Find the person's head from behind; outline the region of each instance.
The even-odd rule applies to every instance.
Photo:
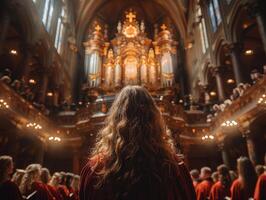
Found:
[[[159,171],[159,167],[164,166],[168,164],[173,166],[175,162],[173,143],[172,139],[169,134],[166,133],[166,128],[162,116],[153,99],[146,89],[139,86],[127,86],[119,93],[110,109],[105,126],[99,134],[93,151],[91,157],[101,155],[104,161],[103,166],[99,173],[98,172],[100,185],[112,181],[123,181],[128,182],[132,179],[140,177],[135,177],[145,172],[141,169],[141,167],[148,171],[147,173],[156,174],[158,178],[163,178]]]
[[[71,188],[72,187],[74,191],[78,191],[79,187],[80,177],[81,176],[75,175],[74,174],[73,179],[71,184]]]
[[[200,179],[204,180],[207,179],[211,178],[212,172],[211,168],[207,167],[202,167],[201,170],[200,175]]]
[[[228,167],[226,165],[222,164],[223,165],[219,165],[217,168],[217,169],[219,180],[224,186],[230,187],[231,183],[231,179]]]
[[[73,180],[73,176],[75,176],[71,173],[67,173],[66,176],[66,185],[69,189],[71,186],[71,184]]]
[[[18,185],[19,186],[21,182],[23,175],[24,177],[25,171],[25,170],[20,169],[16,169],[16,171],[13,175],[12,177],[12,181]]]
[[[1,156],[0,157],[0,183],[7,180],[9,177],[13,172],[13,162],[12,157],[5,155]]]
[[[42,167],[41,172],[40,178],[43,183],[46,184],[50,181],[51,177],[50,172],[47,168],[43,168]]]
[[[61,182],[61,174],[59,172],[55,172],[50,180],[49,185],[51,185],[57,187]]]
[[[27,192],[31,191],[33,182],[36,182],[40,181],[41,171],[41,165],[39,164],[29,164],[25,170],[25,173],[23,177],[21,182],[20,187],[19,187],[22,194],[26,194]]]
[[[258,176],[259,176],[264,173],[265,170],[263,165],[256,165],[255,170]]]
[[[190,171],[190,174],[193,181],[199,181],[200,174],[199,171],[200,170],[194,169]]]
[[[211,177],[214,183],[215,182],[216,183],[219,179],[219,175],[217,171],[216,171],[212,173]]]
[[[239,157],[237,161],[237,166],[240,182],[242,187],[246,189],[250,194],[253,193],[256,183],[257,178],[257,174],[256,173],[253,165],[251,161],[246,157]]]

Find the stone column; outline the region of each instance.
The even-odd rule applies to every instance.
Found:
[[[38,102],[42,104],[45,102],[46,95],[48,84],[48,80],[49,82],[48,77],[48,72],[46,69],[43,74],[41,85],[39,95]]]
[[[80,152],[76,147],[73,152],[73,156],[72,163],[73,173],[78,174],[80,173],[80,153],[78,152]]]
[[[251,133],[249,129],[245,128],[244,128],[240,130],[243,136],[246,140],[247,149],[249,158],[254,165],[258,164],[257,163],[257,160],[256,147],[252,137],[251,138]]]
[[[45,146],[43,142],[44,141],[42,141],[38,138],[37,142],[36,140],[35,149],[35,159],[34,159],[36,163],[38,163],[42,165],[44,160]]]
[[[1,25],[0,32],[0,54],[1,56],[5,40],[7,36],[8,30],[10,23],[10,18],[7,13],[8,12],[3,12],[1,16],[0,27]]]
[[[225,143],[223,142],[221,143],[219,143],[218,146],[221,152],[222,159],[224,164],[230,169],[232,169],[232,160],[228,151],[225,146]]]
[[[240,44],[238,43],[233,43],[229,45],[230,55],[231,55],[233,68],[235,78],[237,86],[239,83],[243,83],[244,81],[243,75],[241,69],[241,60],[240,55],[241,51]]]
[[[218,92],[219,101],[222,102],[225,100],[225,96],[224,91],[223,81],[221,75],[221,67],[216,67],[214,70],[214,75],[216,79],[217,88]]]
[[[260,11],[259,4],[258,6],[258,2],[253,2],[249,4],[247,4],[247,9],[249,13],[251,16],[256,18],[257,23],[260,34],[264,49],[264,53],[266,54],[266,30],[265,32],[266,27],[264,26],[266,26],[263,20],[263,17]]]

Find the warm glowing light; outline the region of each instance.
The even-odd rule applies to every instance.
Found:
[[[29,82],[31,84],[36,84],[36,81],[34,79],[30,79]]]
[[[210,93],[211,96],[216,96],[217,95],[216,92],[212,91]]]
[[[263,103],[265,106],[266,102],[266,94],[264,94],[258,99],[257,103],[262,105]]]
[[[221,124],[222,127],[231,127],[239,125],[238,124],[236,121],[232,120],[231,121],[229,120],[226,121]]]
[[[212,135],[205,135],[204,137],[203,135],[201,139],[204,140],[214,140],[214,136]]]
[[[51,96],[49,97],[53,96],[53,93],[51,92],[49,92],[48,91],[47,96]]]
[[[47,139],[50,141],[57,142],[61,142],[61,138],[57,136],[51,136]]]
[[[15,49],[11,49],[10,52],[10,54],[17,55],[17,51]]]
[[[245,55],[253,55],[254,53],[254,51],[250,49],[249,49],[245,51]]]
[[[31,123],[31,122],[27,124],[26,125],[27,128],[32,128],[37,130],[41,130],[42,128],[42,126],[36,123]]]
[[[236,82],[232,79],[228,79],[227,82],[228,84],[232,84]]]
[[[0,99],[0,108],[3,109],[8,109],[10,107],[9,104],[2,99]]]

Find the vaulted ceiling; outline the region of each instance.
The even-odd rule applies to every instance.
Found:
[[[188,6],[188,0],[81,0],[77,3],[75,3],[76,11],[77,44],[81,46],[84,35],[88,26],[96,15],[105,19],[108,24],[115,24],[120,17],[123,11],[131,6],[139,8],[143,14],[144,19],[145,19],[150,23],[155,23],[158,18],[162,16],[168,16],[171,20],[178,31],[182,39],[186,39],[186,29],[187,21],[186,17]]]

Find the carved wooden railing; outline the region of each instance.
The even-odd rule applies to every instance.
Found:
[[[12,117],[16,122],[19,127],[23,128],[27,128],[27,124],[30,123],[34,123],[39,124],[42,128],[37,130],[37,129],[33,131],[38,132],[43,136],[47,137],[49,136],[48,132],[54,131],[55,127],[55,125],[43,114],[30,103],[18,94],[11,88],[7,85],[0,81],[0,99],[2,99],[9,105],[8,109],[0,110],[8,117]]]
[[[229,120],[234,120],[241,124],[238,125],[241,126],[245,118],[251,120],[255,118],[259,112],[263,112],[266,108],[263,106],[258,105],[258,101],[266,92],[266,77],[263,77],[263,78],[259,80],[253,85],[244,92],[244,94],[232,102],[232,104],[226,107],[224,111],[219,113],[218,114],[213,120],[212,124],[211,125],[211,129],[213,134],[218,134],[220,133],[222,128],[221,125],[225,122]]]

